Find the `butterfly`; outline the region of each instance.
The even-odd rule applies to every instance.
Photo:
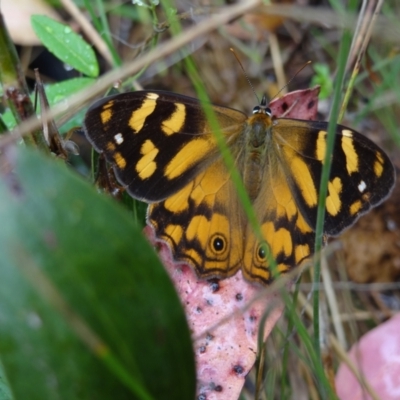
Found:
[[[88,110],[85,116],[83,128],[89,141],[113,166],[117,178],[132,197],[149,203],[146,221],[154,227],[156,236],[168,244],[176,261],[189,263],[201,279],[232,277],[240,268],[248,281],[269,284],[274,278],[272,266],[280,273],[287,272],[313,255],[319,190],[327,140],[327,122],[274,117],[264,98],[250,116],[232,108],[210,105],[219,131],[231,153],[260,225],[263,241],[254,233],[231,178],[231,172],[221,155],[215,132],[215,124],[209,122],[203,104],[196,99],[165,91],[137,91],[110,96],[97,101]],[[395,181],[393,164],[383,150],[361,134],[345,126],[337,125],[325,206],[324,237],[337,235],[352,224],[363,214],[384,200],[390,193]]]

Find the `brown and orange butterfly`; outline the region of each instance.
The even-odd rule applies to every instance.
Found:
[[[113,166],[118,179],[133,197],[149,203],[147,222],[154,227],[157,236],[168,243],[176,260],[191,264],[200,278],[227,278],[241,269],[247,280],[267,284],[272,280],[270,260],[274,260],[279,272],[286,272],[313,254],[319,189],[327,139],[327,122],[280,118],[275,118],[263,100],[250,117],[237,110],[213,105],[212,109],[219,127],[239,171],[259,222],[266,245],[258,240],[250,226],[227,167],[220,153],[215,134],[207,118],[202,104],[196,99],[164,91],[138,91],[111,96],[100,100],[90,107],[85,117],[84,126],[85,133],[96,150],[102,153]],[[363,214],[387,198],[394,184],[395,172],[389,157],[373,142],[352,129],[337,124],[326,203],[324,235],[337,235],[357,220]]]

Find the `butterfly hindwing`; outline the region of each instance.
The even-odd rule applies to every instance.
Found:
[[[205,278],[225,278],[234,274],[241,266],[243,252],[245,217],[229,173],[223,160],[217,160],[185,187],[164,201],[149,205],[148,218],[149,223],[154,226],[156,235],[168,243],[177,261],[186,262],[193,266],[200,277]]]
[[[113,164],[117,178],[127,187],[129,193],[136,198],[150,202],[159,201],[168,197],[186,185],[201,170],[219,155],[215,137],[212,133],[200,102],[192,98],[160,91],[139,91],[132,93],[125,93],[107,97],[96,102],[89,109],[85,117],[84,128],[87,136],[97,151],[104,153],[107,160]],[[233,128],[242,124],[246,117],[243,113],[232,109],[211,106],[223,133],[224,127],[232,128],[225,134],[228,136],[237,133]]]
[[[278,146],[276,142],[271,145],[271,150],[267,156],[267,167],[264,172],[259,193],[253,204],[264,242],[260,242],[257,238],[252,227],[247,224],[245,239],[246,237],[243,265],[243,272],[246,279],[265,284],[270,283],[273,279],[273,267],[275,274],[287,272],[295,265],[299,265],[304,260],[312,255],[314,249],[315,237],[314,230],[305,219],[294,193],[287,167],[278,156],[286,145],[281,142]]]

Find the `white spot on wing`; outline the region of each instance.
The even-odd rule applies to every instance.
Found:
[[[123,134],[119,133],[115,135],[114,138],[116,144],[118,145],[122,144],[124,140],[122,135]]]
[[[347,129],[343,129],[342,131],[342,135],[347,137],[352,138],[353,136],[353,132],[351,130]]]
[[[155,93],[150,92],[148,93],[147,93],[146,97],[149,99],[154,100],[158,99],[159,95]]]
[[[361,181],[360,182],[358,186],[358,190],[361,192],[359,193],[363,193],[365,190],[367,186],[365,182],[363,180]]]

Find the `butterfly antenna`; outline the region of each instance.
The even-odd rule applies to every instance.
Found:
[[[279,95],[294,79],[304,68],[312,63],[311,61],[307,61],[292,77],[277,93],[275,96],[274,95],[270,101],[270,102],[275,99],[275,98],[279,96]]]
[[[258,103],[260,104],[260,101],[252,84],[241,62],[237,54],[233,48],[230,48],[230,50],[233,54],[238,62],[242,70],[245,77],[249,84],[249,85],[253,92],[256,98]]]

